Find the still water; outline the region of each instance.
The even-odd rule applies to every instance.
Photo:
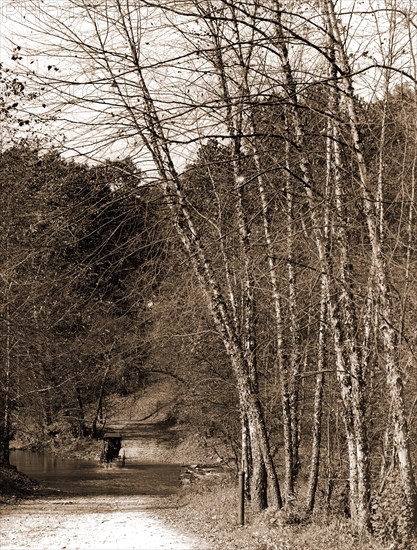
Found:
[[[97,461],[73,459],[64,459],[37,452],[16,450],[11,452],[10,462],[30,477],[39,481],[46,488],[58,490],[65,494],[76,495],[156,495],[163,496],[175,493],[179,485],[180,466],[169,464],[148,464],[126,461],[125,466],[121,467],[119,463],[113,463],[110,469]]]

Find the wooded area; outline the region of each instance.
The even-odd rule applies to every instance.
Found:
[[[416,523],[415,449],[416,361],[416,297],[417,14],[412,0],[390,0],[362,3],[333,1],[111,0],[105,3],[70,0],[57,12],[33,1],[32,43],[14,50],[12,69],[2,68],[3,94],[1,114],[11,133],[3,138],[0,167],[2,224],[0,253],[2,257],[1,294],[3,459],[24,407],[46,432],[62,413],[80,436],[95,435],[105,396],[109,391],[132,392],[157,370],[183,383],[180,417],[201,419],[198,429],[221,432],[247,474],[246,492],[254,510],[287,506],[305,515],[319,506],[350,515],[358,532],[372,529],[405,544]],[[41,136],[40,123],[67,136],[54,150]],[[96,403],[95,424],[85,426],[83,406]],[[84,164],[58,156],[71,150],[97,163]]]

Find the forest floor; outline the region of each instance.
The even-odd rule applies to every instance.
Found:
[[[321,509],[314,517],[306,518],[301,511],[284,509],[280,511],[266,511],[256,516],[252,515],[249,507],[246,509],[245,526],[240,526],[238,520],[238,488],[235,480],[218,478],[198,481],[183,489],[178,495],[170,497],[174,505],[158,510],[157,515],[165,520],[167,524],[182,528],[187,528],[188,532],[205,541],[208,549],[213,550],[396,550],[404,549],[409,550],[417,549],[415,545],[400,546],[389,543],[385,544],[369,535],[358,536],[347,518],[324,513]]]

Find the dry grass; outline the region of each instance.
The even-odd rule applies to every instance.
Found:
[[[238,526],[238,496],[236,480],[229,477],[210,480],[186,487],[175,499],[175,507],[161,512],[165,520],[179,528],[192,532],[206,541],[210,550],[371,550],[395,550],[401,547],[391,544],[385,544],[369,535],[358,536],[347,518],[328,514],[320,511],[307,519],[301,512],[284,510],[277,512],[266,511],[254,518],[248,509],[245,527]],[[407,545],[409,549],[416,548],[412,545]]]

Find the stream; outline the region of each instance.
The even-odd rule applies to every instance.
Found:
[[[37,480],[46,488],[60,491],[64,495],[83,496],[106,495],[133,495],[166,496],[175,493],[178,488],[181,466],[173,464],[142,463],[138,461],[127,461],[123,467],[119,462],[112,463],[109,467],[97,461],[76,459],[65,459],[41,453],[24,450],[11,451],[10,462],[30,477]]]

